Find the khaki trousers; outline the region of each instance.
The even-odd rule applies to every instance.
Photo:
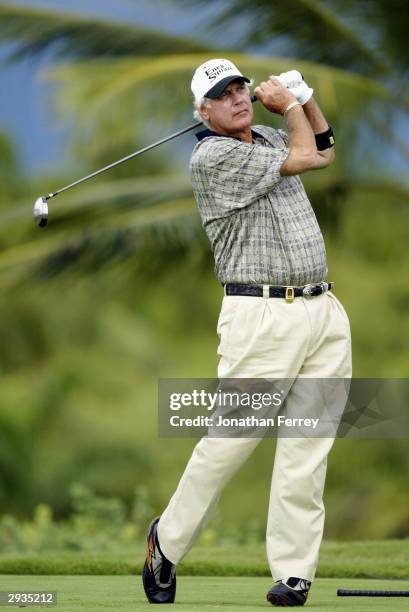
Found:
[[[311,299],[297,298],[291,303],[279,298],[224,296],[218,324],[219,345],[218,352],[220,359],[218,369],[218,378],[350,378],[352,374],[350,328],[345,310],[331,291]],[[327,456],[333,444],[333,438],[300,438],[278,437],[271,484],[266,540],[268,561],[274,580],[294,576],[310,580],[314,579],[324,524],[323,492],[326,472]],[[260,438],[216,438],[204,437],[197,444],[176,490],[161,518],[158,527],[160,545],[166,557],[174,563],[178,563],[190,549],[207,523],[224,487],[260,442]],[[296,414],[296,408],[302,401],[303,413],[308,413],[308,402],[312,400],[299,393],[296,380],[286,399],[286,409]]]

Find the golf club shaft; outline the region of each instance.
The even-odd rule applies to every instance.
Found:
[[[156,147],[193,129],[203,124],[201,122],[197,122],[152,144],[145,147],[102,168],[56,191],[44,197],[47,200],[65,191],[90,179],[129,160]]]
[[[123,163],[148,151],[164,143],[188,132],[202,125],[202,122],[197,122],[189,126],[162,139],[137,151],[110,164],[64,187],[56,191],[51,193],[43,197],[46,201],[57,195],[92,178]],[[251,96],[251,102],[253,103],[257,100],[257,96]]]
[[[356,590],[342,589],[338,589],[337,594],[339,596],[352,596],[375,597],[409,597],[409,591],[383,590]]]

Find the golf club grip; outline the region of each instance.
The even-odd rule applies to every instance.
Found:
[[[357,590],[341,589],[337,589],[337,596],[356,596],[379,597],[409,597],[409,591],[381,590]]]

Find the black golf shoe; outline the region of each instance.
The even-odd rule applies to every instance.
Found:
[[[142,577],[145,593],[149,602],[158,604],[165,603],[173,603],[175,599],[176,589],[176,566],[169,561],[163,554],[160,548],[157,533],[157,526],[160,517],[156,517],[151,524],[148,531],[147,542],[147,553],[145,562],[142,573]]]
[[[294,577],[290,577],[285,581],[278,581],[276,585],[271,588],[267,595],[267,599],[273,606],[284,607],[303,606],[306,602],[311,582],[306,580]]]

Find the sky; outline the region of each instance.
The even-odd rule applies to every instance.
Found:
[[[52,53],[47,53],[40,58],[28,59],[5,66],[4,61],[11,47],[2,45],[0,49],[0,129],[10,134],[19,156],[24,166],[30,174],[42,173],[60,165],[62,161],[68,158],[69,127],[62,125],[53,112],[52,99],[52,86],[46,83],[43,75],[50,63]],[[128,21],[176,34],[188,31],[193,35],[199,31],[204,40],[205,36],[200,27],[203,17],[209,13],[209,8],[204,5],[202,9],[191,9],[187,2],[170,2],[164,0],[4,0],[3,4],[28,6],[35,8],[52,8],[86,13]]]

